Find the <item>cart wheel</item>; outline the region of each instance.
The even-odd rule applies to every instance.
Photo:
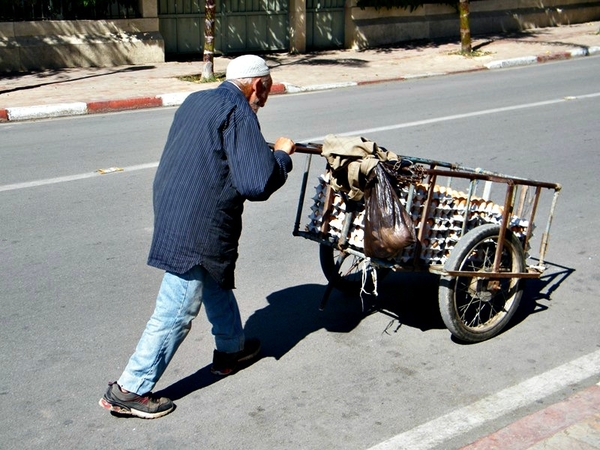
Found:
[[[361,262],[364,260],[354,255],[341,251],[336,248],[325,244],[320,244],[320,262],[322,270],[329,283],[341,291],[348,293],[355,293],[359,292],[362,285],[362,277]],[[388,270],[384,269],[377,269],[378,280],[380,280],[387,274]],[[372,288],[367,285],[367,289]]]
[[[466,342],[481,342],[498,334],[508,323],[518,308],[524,285],[519,278],[507,278],[495,279],[483,277],[459,277],[445,276],[441,278],[439,292],[439,308],[445,325],[456,338]],[[463,270],[476,271],[484,273],[492,270],[500,231],[500,226],[492,224],[486,224],[476,228],[462,237],[451,253],[445,265],[445,270]],[[521,243],[511,232],[507,231],[499,270],[506,272],[523,272],[525,268],[525,257]]]

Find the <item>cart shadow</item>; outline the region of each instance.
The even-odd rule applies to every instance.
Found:
[[[269,305],[257,311],[249,317],[245,325],[245,335],[260,338],[262,345],[261,356],[266,357],[272,357],[278,360],[292,349],[307,336],[322,329],[335,333],[348,333],[358,326],[369,313],[362,308],[359,299],[347,298],[342,295],[332,294],[332,299],[324,310],[319,309],[320,303],[326,289],[323,285],[310,284],[292,287],[270,294],[267,298]]]
[[[262,343],[262,357],[272,357],[278,360],[291,350],[307,336],[322,329],[334,333],[348,333],[358,326],[365,317],[375,313],[382,313],[391,317],[392,321],[399,321],[400,324],[425,330],[445,328],[437,306],[437,291],[439,278],[425,273],[407,275],[391,274],[379,283],[379,296],[352,294],[348,294],[335,289],[330,293],[324,308],[320,309],[324,295],[327,295],[327,286],[310,284],[292,287],[273,293],[267,297],[269,305],[253,314],[246,323],[245,330],[247,336],[258,337]],[[389,326],[381,332],[388,332]]]
[[[424,331],[435,329],[446,329],[439,311],[438,302],[439,276],[423,272],[414,272],[412,273],[393,273],[387,276],[378,286],[378,296],[372,298],[371,307],[378,312],[390,316],[392,320],[387,328],[397,330],[404,325]]]
[[[396,331],[403,326],[408,326],[423,331],[446,328],[439,311],[438,293],[440,281],[440,276],[427,273],[399,273],[388,276],[378,287],[378,297],[373,297],[370,306],[371,310],[390,316],[391,320],[385,332]],[[518,308],[510,322],[498,335],[505,333],[526,320],[531,315],[548,310],[547,302],[552,301],[552,295],[560,286],[575,270],[570,268],[546,262],[547,269],[540,278],[524,280],[523,294]],[[452,337],[453,342],[462,345],[473,345]]]
[[[292,287],[270,294],[267,298],[269,305],[251,315],[245,325],[246,336],[256,336],[263,342],[262,356],[279,359],[291,350],[307,336],[322,329],[335,333],[349,333],[368,315],[377,313],[389,316],[390,321],[384,332],[390,332],[406,326],[424,331],[446,329],[439,310],[438,301],[440,277],[426,272],[392,273],[378,283],[378,296],[371,295],[347,294],[335,289],[331,292],[324,308],[320,309],[321,303],[326,292],[326,286],[313,284]],[[547,310],[546,302],[551,300],[551,296],[574,270],[546,262],[548,268],[545,274],[538,279],[527,280],[519,308],[504,332],[526,320],[529,315]],[[452,337],[455,342],[460,342]]]
[[[507,331],[526,320],[528,316],[541,312],[546,311],[549,307],[544,303],[552,300],[552,295],[568,277],[574,273],[575,269],[552,263],[544,262],[547,268],[540,278],[524,280],[524,284],[523,293],[519,307],[508,326],[502,332]]]
[[[438,306],[438,291],[440,280],[438,276],[423,272],[406,273],[392,273],[379,283],[377,296],[348,295],[336,290],[332,291],[324,309],[320,310],[321,302],[326,292],[326,286],[313,284],[295,286],[270,294],[267,298],[269,305],[253,313],[245,323],[245,332],[247,336],[259,338],[262,344],[261,358],[271,357],[278,360],[309,335],[323,329],[333,333],[350,333],[368,315],[378,313],[389,316],[391,320],[383,333],[397,332],[404,325],[424,331],[445,328]],[[551,301],[551,296],[575,270],[565,267],[547,263],[549,269],[538,279],[527,280],[519,308],[510,323],[501,333],[505,332],[526,320],[528,316],[548,309],[544,302]],[[155,394],[177,400],[223,379],[210,373],[210,364]],[[451,337],[458,345],[465,343]],[[248,368],[249,364],[239,369]]]

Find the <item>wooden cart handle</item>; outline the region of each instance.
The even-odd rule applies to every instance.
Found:
[[[322,145],[320,144],[309,143],[307,144],[295,143],[295,153],[315,154],[320,155],[322,152]],[[274,143],[268,143],[269,147],[274,150]]]

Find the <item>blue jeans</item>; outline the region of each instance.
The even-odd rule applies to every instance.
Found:
[[[190,331],[193,319],[197,316],[203,303],[208,319],[211,324],[217,350],[228,353],[236,352],[242,350],[244,345],[244,334],[237,302],[232,290],[223,290],[202,266],[196,266],[184,274],[180,275],[169,272],[165,273],[157,298],[154,313],[148,322],[135,350],[117,383],[128,391],[142,395],[152,390],[164,372],[179,346]]]

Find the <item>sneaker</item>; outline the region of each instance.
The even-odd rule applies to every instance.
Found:
[[[170,399],[162,397],[158,398],[149,393],[140,396],[133,393],[124,393],[116,382],[111,382],[104,396],[99,401],[100,406],[116,413],[135,416],[146,419],[151,419],[161,417],[171,412],[174,408],[174,404]]]
[[[213,364],[211,368],[211,372],[216,375],[223,376],[231,375],[238,369],[238,365],[243,362],[247,362],[256,357],[260,351],[261,345],[259,340],[254,338],[246,340],[243,350],[233,353],[227,353],[214,350],[213,359]]]

